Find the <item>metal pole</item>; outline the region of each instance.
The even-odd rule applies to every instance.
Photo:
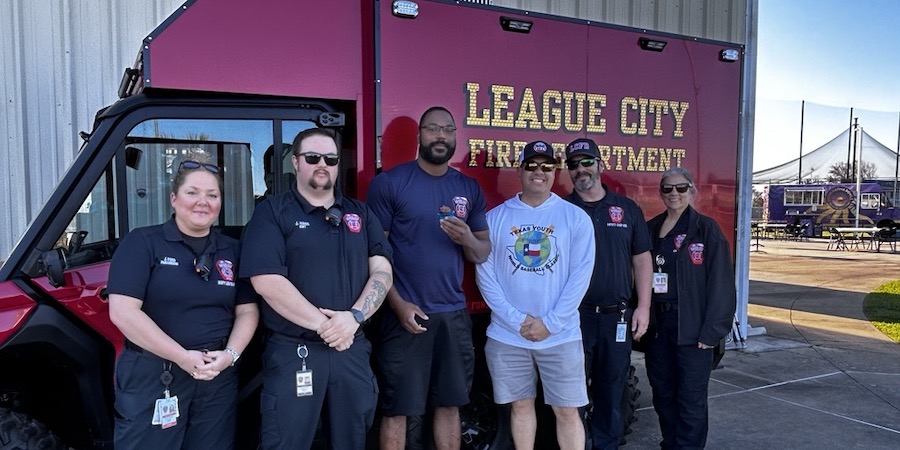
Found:
[[[898,113],[898,133],[897,150],[895,156],[895,176],[893,194],[893,204],[894,208],[900,207],[899,202],[900,204],[900,191],[898,191],[898,178],[900,178],[900,113]]]
[[[848,144],[847,165],[844,173],[846,176],[846,178],[849,182],[850,174],[850,166],[851,150],[853,143],[853,132],[852,134],[853,126],[853,109],[851,106],[850,111],[850,117],[848,129]],[[842,178],[841,182],[845,181]]]
[[[859,227],[859,216],[860,212],[861,190],[862,166],[862,127],[857,127],[856,134],[857,138],[860,142],[859,143],[858,161],[855,161],[856,165],[856,201],[855,222],[854,227]],[[856,142],[854,142],[854,149],[856,146]]]
[[[858,125],[858,118],[854,118],[853,132],[852,134],[853,150],[852,167],[848,166],[847,174],[852,183],[852,178],[857,172],[856,168],[857,164],[857,147]]]
[[[804,99],[801,104],[801,117],[800,140],[799,155],[798,162],[799,160],[798,169],[798,184],[802,184],[802,158],[803,136],[804,123],[805,103]]]

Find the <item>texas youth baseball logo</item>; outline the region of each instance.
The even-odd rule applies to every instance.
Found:
[[[519,227],[513,226],[510,233],[516,237],[515,244],[506,247],[509,253],[508,260],[513,267],[512,273],[514,274],[518,271],[531,272],[541,275],[547,270],[553,273],[552,267],[559,261],[558,249],[555,242],[556,237],[552,235],[555,226],[543,226],[530,224]]]

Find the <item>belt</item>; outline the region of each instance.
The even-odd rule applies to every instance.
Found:
[[[678,303],[662,301],[656,301],[652,303],[653,308],[659,312],[663,313],[671,311],[677,311],[678,307]]]
[[[224,338],[217,341],[208,344],[186,348],[187,350],[208,351],[217,351],[224,350],[228,340]],[[143,353],[146,351],[126,338],[125,343],[125,348],[133,351],[139,353]]]
[[[582,305],[579,309],[580,311],[588,313],[605,314],[620,313],[625,307],[624,303],[618,303],[620,304],[606,305]]]

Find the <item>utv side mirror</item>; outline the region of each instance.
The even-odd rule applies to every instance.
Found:
[[[64,251],[62,248],[57,248],[41,253],[41,272],[46,274],[51,285],[58,288],[65,284],[64,270],[66,265],[66,261]]]
[[[142,156],[143,151],[141,149],[134,147],[125,147],[125,156],[126,166],[135,170],[139,168]]]

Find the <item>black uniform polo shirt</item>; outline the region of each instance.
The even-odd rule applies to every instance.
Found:
[[[336,192],[335,206],[341,209],[341,221],[335,225],[326,221],[326,209],[320,206],[313,206],[301,196],[294,184],[291,191],[268,198],[257,206],[244,232],[240,278],[266,274],[284,275],[312,305],[338,311],[350,309],[357,300],[369,278],[369,258],[376,255],[391,258],[391,250],[379,221],[365,204]],[[265,302],[261,304],[261,316],[264,324],[272,331],[289,336],[315,340],[319,339],[315,332],[305,329],[281,316]]]
[[[629,301],[632,295],[634,280],[632,262],[632,256],[651,250],[652,243],[642,210],[635,202],[626,197],[610,191],[607,186],[603,185],[607,195],[598,202],[585,203],[574,190],[566,199],[586,211],[593,221],[595,234],[596,256],[594,268],[590,284],[582,304],[586,306],[607,306]]]
[[[111,294],[126,295],[142,301],[142,310],[168,335],[185,348],[195,348],[228,338],[234,322],[236,304],[255,302],[257,298],[248,281],[237,280],[240,245],[238,241],[213,230],[215,246],[207,245],[207,251],[213,252],[213,266],[207,282],[194,269],[195,254],[185,241],[173,219],[159,225],[132,230],[120,243],[112,259],[107,290]]]

